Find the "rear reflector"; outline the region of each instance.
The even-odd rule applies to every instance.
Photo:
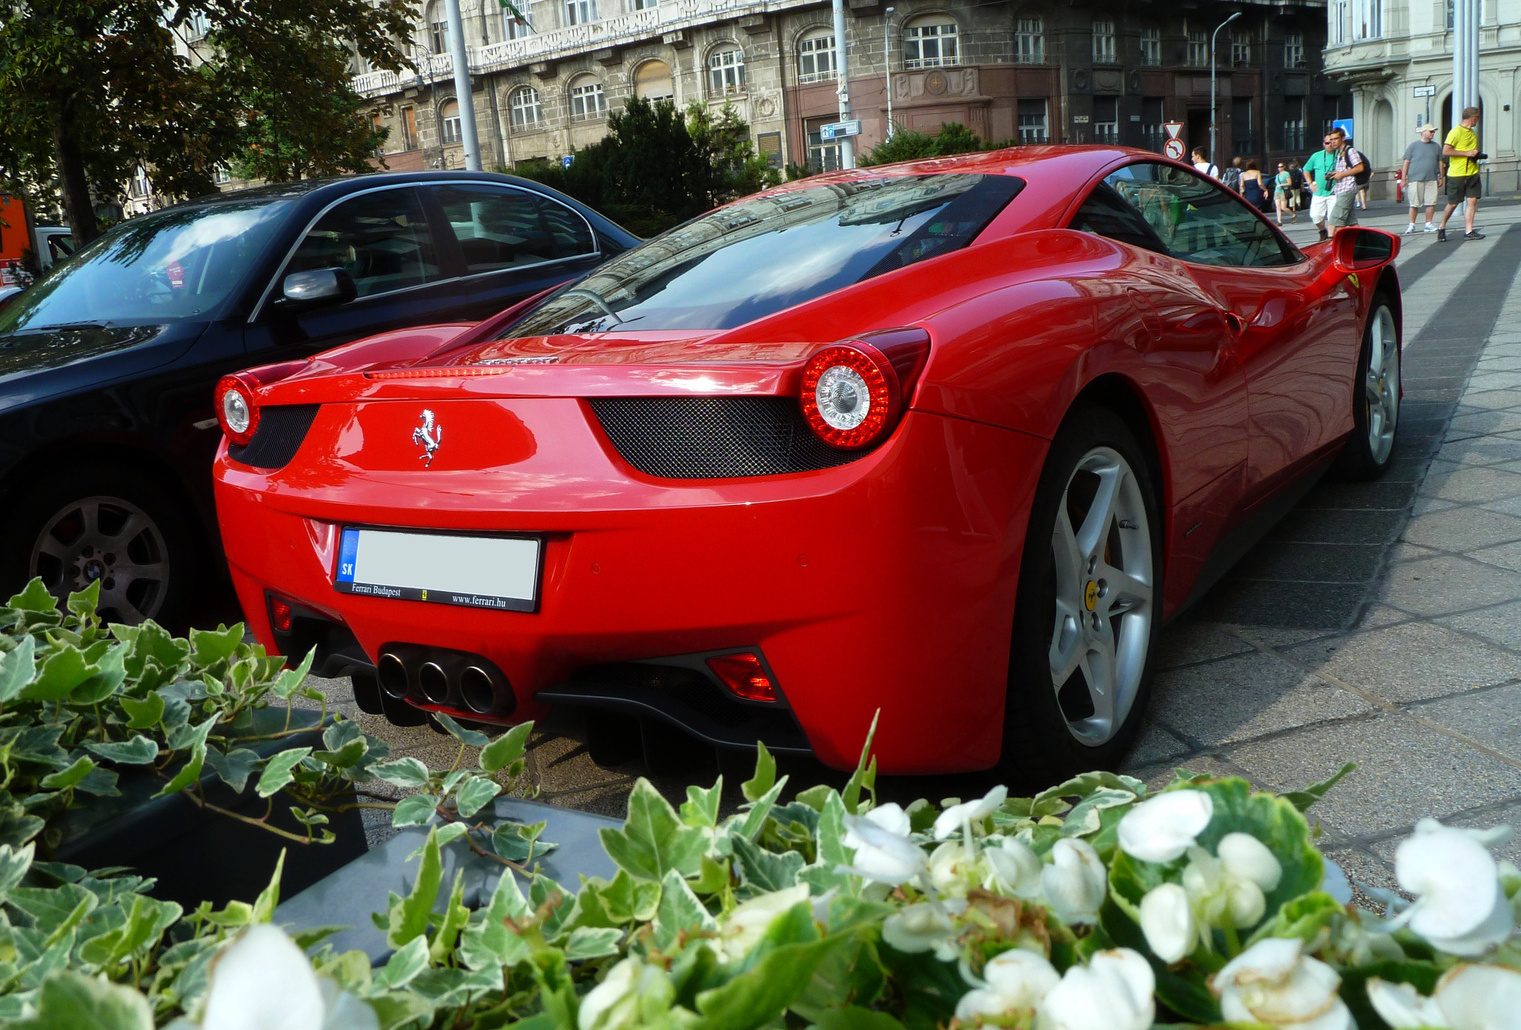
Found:
[[[736,696],[746,700],[762,702],[776,702],[778,698],[775,686],[756,655],[747,653],[709,657],[706,662],[723,684]]]
[[[284,633],[290,632],[292,622],[293,610],[292,605],[283,599],[271,596],[269,601],[272,626],[275,632]]]

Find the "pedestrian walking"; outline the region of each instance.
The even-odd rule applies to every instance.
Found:
[[[1260,211],[1266,211],[1269,192],[1256,161],[1252,159],[1247,161],[1245,168],[1241,173],[1239,192],[1246,201]]]
[[[1291,206],[1296,210],[1308,210],[1309,199],[1308,194],[1309,188],[1305,174],[1298,161],[1291,159],[1288,168],[1292,181],[1290,196]]]
[[[1323,149],[1310,157],[1303,167],[1314,188],[1311,204],[1311,219],[1316,225],[1322,241],[1328,239],[1332,230],[1356,224],[1356,174],[1365,168],[1365,160],[1359,152],[1347,145],[1344,129],[1334,128],[1323,137]]]
[[[1198,146],[1192,151],[1193,167],[1202,174],[1218,180],[1220,179],[1220,171],[1217,166],[1210,162],[1203,148]]]
[[[1443,185],[1442,160],[1442,146],[1435,143],[1436,126],[1428,123],[1418,127],[1418,140],[1409,144],[1403,158],[1401,173],[1409,207],[1409,223],[1403,234],[1408,235],[1418,232],[1416,225],[1420,207],[1425,207],[1424,232],[1437,232],[1437,227],[1434,223],[1434,213],[1437,196]]]
[[[1474,224],[1477,204],[1481,194],[1479,171],[1477,161],[1481,156],[1476,129],[1480,116],[1479,107],[1463,108],[1460,123],[1451,130],[1445,140],[1442,152],[1449,162],[1446,179],[1448,201],[1437,236],[1439,242],[1446,242],[1446,225],[1459,204],[1465,204],[1465,240],[1483,240],[1484,235],[1476,231]]]
[[[1231,164],[1222,170],[1221,181],[1223,185],[1237,192],[1241,192],[1243,177],[1242,159],[1238,156],[1232,159]]]
[[[1283,223],[1283,214],[1290,213],[1290,222],[1297,222],[1297,205],[1292,198],[1294,193],[1294,177],[1284,162],[1279,162],[1277,166],[1278,170],[1274,179],[1274,189],[1273,193],[1277,222],[1281,227]]]

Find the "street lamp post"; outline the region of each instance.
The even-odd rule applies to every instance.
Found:
[[[890,139],[893,134],[891,74],[890,41],[890,20],[896,8],[888,6],[884,13],[884,53],[886,100],[886,115],[887,119],[886,138]]]
[[[837,87],[839,102],[839,120],[843,122],[851,120],[851,109],[849,93],[849,75],[845,34],[846,26],[843,0],[833,0],[832,9],[835,44]],[[847,135],[840,142],[841,168],[852,169],[856,167],[853,139]]]
[[[472,171],[481,171],[481,163],[472,98],[472,89],[459,0],[446,0],[445,8],[448,25],[448,42],[452,57],[453,70],[466,169]]]
[[[1215,157],[1217,130],[1216,44],[1219,32],[1227,25],[1241,16],[1239,11],[1232,14],[1217,27],[1211,37],[1210,51],[1211,85],[1210,124],[1210,142],[1209,159],[1212,164],[1217,164]]]

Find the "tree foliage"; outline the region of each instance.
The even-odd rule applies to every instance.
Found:
[[[943,124],[939,132],[933,135],[897,127],[890,137],[860,158],[859,165],[868,166],[932,158],[985,150],[995,149],[994,145],[987,143],[962,123],[953,122]]]
[[[358,117],[359,100],[350,87],[346,38],[375,68],[400,68],[398,42],[410,34],[412,0],[181,0],[166,6],[156,0],[0,0],[0,181],[0,188],[36,198],[60,193],[77,239],[86,241],[98,233],[94,202],[113,200],[138,167],[148,168],[160,193],[183,197],[211,191],[217,166],[238,164],[252,173],[275,179],[358,169],[377,141],[374,129]],[[191,18],[203,19],[209,29],[191,59],[175,41],[189,42]]]

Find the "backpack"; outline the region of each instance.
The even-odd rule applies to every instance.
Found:
[[[1353,177],[1359,188],[1367,185],[1371,180],[1373,173],[1372,165],[1365,154],[1348,145],[1348,164],[1352,164],[1352,156],[1356,155],[1363,167],[1363,171],[1355,173]]]
[[[1240,192],[1241,184],[1241,170],[1232,166],[1225,168],[1220,178],[1221,183],[1230,189]]]

